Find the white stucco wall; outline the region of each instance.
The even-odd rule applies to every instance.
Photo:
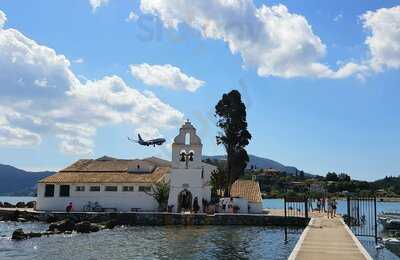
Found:
[[[84,206],[87,205],[88,201],[97,202],[104,208],[115,208],[119,211],[129,211],[133,208],[140,208],[140,211],[158,211],[158,204],[154,198],[144,192],[138,192],[139,186],[148,186],[150,185],[138,184],[71,184],[65,183],[65,185],[70,185],[70,197],[59,197],[59,190],[60,185],[56,184],[55,186],[54,197],[44,197],[45,188],[45,184],[39,182],[37,193],[37,202],[36,209],[46,211],[64,211],[69,202],[73,203],[74,211],[81,211]],[[118,192],[104,191],[105,186],[118,186]],[[122,192],[123,186],[134,186],[134,192]],[[93,192],[89,191],[90,186],[100,186],[100,192]],[[76,186],[85,186],[85,192],[76,192]]]
[[[249,213],[257,214],[261,214],[263,209],[262,202],[257,202],[259,203],[249,203],[250,209],[249,208]]]
[[[169,196],[168,205],[174,205],[173,212],[176,212],[178,208],[178,196],[180,192],[186,189],[192,193],[192,201],[197,196],[201,212],[202,210],[202,199],[209,201],[211,200],[211,187],[209,186],[210,174],[210,168],[208,167],[204,169],[173,169],[170,174],[170,192]],[[203,170],[203,178],[201,177]]]

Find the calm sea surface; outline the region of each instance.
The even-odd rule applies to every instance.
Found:
[[[36,238],[25,241],[16,242],[9,239],[15,229],[20,227],[27,231],[45,231],[49,225],[41,223],[22,223],[0,222],[0,259],[287,259],[299,238],[301,231],[290,232],[288,242],[284,243],[284,230],[280,228],[273,228],[234,226],[212,226],[186,227],[176,226],[158,227],[142,226],[117,228],[113,230],[104,230],[96,233],[88,234],[58,235],[48,237]],[[400,259],[387,250],[376,251],[374,241],[366,239],[360,239],[363,244],[374,259]],[[400,211],[400,203],[385,203],[377,202],[378,212],[395,210]],[[283,200],[277,199],[264,200],[264,208],[283,208]],[[28,202],[36,199],[31,197],[0,197],[0,201],[7,201],[13,203],[20,201]],[[345,212],[345,201],[338,201],[338,212]]]

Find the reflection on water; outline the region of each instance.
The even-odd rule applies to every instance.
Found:
[[[229,226],[212,226],[186,227],[182,226],[146,227],[141,226],[115,229],[89,234],[57,235],[50,237],[44,237],[18,242],[11,241],[9,237],[16,226],[10,223],[0,223],[0,259],[287,259],[295,245],[299,236],[298,234],[290,234],[288,243],[284,242],[284,230],[259,227]],[[27,230],[45,228],[29,224],[17,224]]]

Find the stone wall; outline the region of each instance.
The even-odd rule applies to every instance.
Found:
[[[61,212],[45,213],[41,212],[31,213],[25,213],[21,211],[18,215],[23,218],[26,215],[33,216],[41,221],[50,222],[71,218],[77,221],[89,221],[95,223],[99,223],[112,220],[119,225],[237,225],[260,226],[271,226],[282,227],[286,226],[293,227],[306,227],[309,221],[308,218],[275,216],[259,214],[216,214],[212,215],[200,214],[187,214],[165,213],[145,213],[141,212],[123,213],[108,213],[104,212],[98,213],[81,213],[77,212],[69,213]],[[0,211],[0,220],[4,215],[16,214],[11,212]]]

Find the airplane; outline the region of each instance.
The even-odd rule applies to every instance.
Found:
[[[153,145],[155,147],[157,145],[161,145],[167,140],[163,138],[151,139],[146,141],[142,139],[142,138],[139,133],[138,135],[138,140],[135,140],[128,137],[128,140],[139,143],[140,145],[147,146]]]

